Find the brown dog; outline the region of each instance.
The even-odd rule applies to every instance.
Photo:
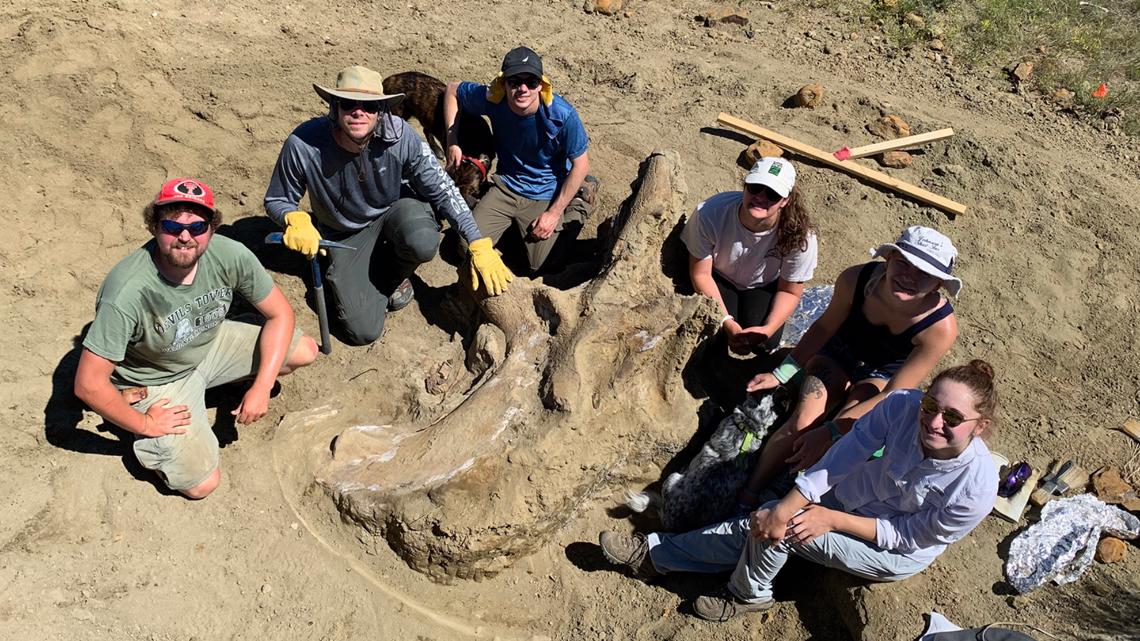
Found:
[[[440,158],[446,158],[446,127],[443,114],[443,101],[446,85],[441,81],[424,73],[412,71],[395,74],[382,80],[385,93],[403,93],[407,96],[398,106],[392,109],[392,113],[407,120],[415,118],[423,128],[429,144]],[[483,117],[459,112],[459,144],[465,154],[462,163],[457,167],[448,169],[448,173],[454,181],[469,207],[473,207],[482,195],[484,186],[494,158],[494,140],[489,126]]]

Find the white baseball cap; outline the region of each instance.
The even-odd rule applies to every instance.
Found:
[[[951,296],[957,296],[962,287],[962,280],[952,275],[953,266],[957,256],[957,251],[948,237],[933,229],[921,226],[912,226],[904,230],[895,243],[885,243],[871,250],[871,256],[876,257],[884,256],[891,250],[897,251],[912,265],[927,274],[943,281],[943,286]]]
[[[782,197],[787,197],[795,185],[796,173],[795,167],[788,161],[780,157],[764,157],[754,164],[744,180],[745,184],[760,184],[769,187]]]

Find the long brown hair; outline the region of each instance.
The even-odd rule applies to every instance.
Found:
[[[814,229],[806,208],[803,204],[797,187],[793,187],[787,198],[787,202],[781,210],[777,224],[777,237],[776,248],[781,257],[795,252],[802,252],[807,250],[809,233]]]

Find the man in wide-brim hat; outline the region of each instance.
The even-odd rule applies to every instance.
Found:
[[[441,214],[468,244],[471,254],[472,288],[480,277],[491,296],[502,292],[512,277],[487,238],[483,238],[463,198],[420,136],[390,111],[405,95],[384,93],[380,73],[354,65],[339,71],[334,88],[313,84],[316,93],[329,104],[327,115],[311,119],[295,129],[283,144],[264,202],[267,215],[285,228],[284,244],[314,260],[322,237],[357,249],[329,249],[326,278],[345,340],[358,346],[374,342],[382,333],[386,312],[404,308],[415,296],[409,278],[418,266],[435,257],[441,237],[437,214]],[[299,210],[299,202],[308,192],[312,213]],[[415,194],[402,193],[401,180],[406,180]]]

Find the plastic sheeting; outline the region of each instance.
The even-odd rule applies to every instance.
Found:
[[[798,343],[811,324],[821,316],[829,304],[833,294],[833,285],[819,285],[806,287],[799,303],[793,313],[785,324],[785,328],[781,340],[781,347],[793,347]]]
[[[1041,520],[1018,535],[1011,543],[1005,570],[1008,580],[1019,593],[1026,593],[1052,580],[1059,585],[1075,581],[1093,561],[1096,547],[1102,532],[1121,538],[1136,538],[1140,533],[1140,519],[1118,508],[1103,503],[1089,493],[1070,498],[1056,499],[1045,505],[1041,512]]]

